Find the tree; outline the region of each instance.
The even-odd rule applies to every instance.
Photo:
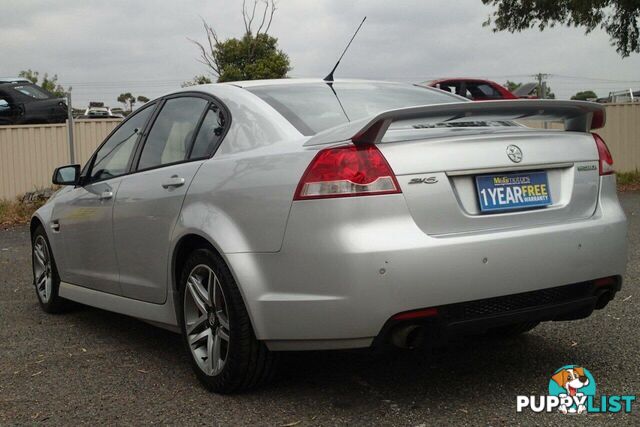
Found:
[[[209,84],[213,81],[208,77],[204,75],[196,75],[192,80],[183,82],[180,87],[187,87],[205,84]]]
[[[133,109],[136,102],[140,102],[142,104],[149,102],[149,98],[141,95],[136,97],[130,92],[125,92],[127,93],[122,93],[118,96],[117,101],[123,104],[125,112],[130,113]]]
[[[555,99],[555,95],[552,91],[550,87],[551,86],[546,85],[542,86],[545,88],[545,95],[543,96],[539,96],[541,95],[541,91],[539,87],[536,92],[537,93],[539,98],[550,99]]]
[[[597,95],[594,91],[590,90],[585,90],[587,91],[581,91],[576,93],[576,95],[572,96],[571,99],[574,100],[582,100],[597,99]]]
[[[244,80],[284,78],[291,69],[289,58],[284,52],[277,47],[277,39],[268,34],[276,9],[275,0],[254,0],[253,6],[250,13],[243,0],[243,16],[245,31],[242,39],[230,38],[224,41],[220,39],[213,27],[203,20],[203,24],[207,39],[204,44],[197,41],[191,40],[200,50],[200,62],[209,67],[212,74],[216,76],[218,82]],[[258,7],[259,3],[264,3],[264,8],[261,12]],[[254,21],[257,26],[254,32]]]
[[[129,92],[125,93],[123,93],[118,96],[117,101],[123,104],[125,109],[125,111],[131,112],[136,101],[136,98]]]
[[[493,31],[502,31],[517,32],[536,27],[540,30],[560,24],[576,27],[583,27],[587,34],[597,28],[603,28],[610,37],[612,45],[622,57],[627,57],[632,53],[640,52],[638,19],[640,18],[640,0],[557,0],[553,1],[543,0],[482,0],[483,4],[498,7],[482,25],[489,26],[493,23]]]
[[[48,73],[45,73],[42,78],[42,81],[39,82],[40,72],[29,69],[20,71],[19,76],[24,78],[30,81],[34,84],[37,84],[44,89],[52,94],[53,96],[61,98],[66,97],[66,94],[71,91],[71,87],[66,91],[58,82],[58,77],[56,73],[53,77],[49,77]]]
[[[517,89],[522,86],[522,83],[516,83],[512,81],[508,80],[507,81],[504,85],[507,90],[511,92],[515,91]]]

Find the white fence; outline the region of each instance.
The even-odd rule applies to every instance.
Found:
[[[0,199],[10,199],[29,191],[50,186],[52,173],[55,167],[70,163],[66,124],[46,125],[6,126],[0,127]],[[626,172],[640,170],[640,103],[607,105],[607,123],[605,128],[598,131],[607,143],[613,155],[617,171]],[[119,120],[77,120],[74,125],[74,139],[76,163],[84,163],[100,143],[119,122]]]
[[[29,191],[50,186],[53,171],[56,167],[70,163],[69,155],[68,132],[66,124],[5,126],[0,127],[0,199],[10,199]],[[74,122],[74,136],[75,158],[76,163],[84,163],[108,134],[121,120],[82,120]]]

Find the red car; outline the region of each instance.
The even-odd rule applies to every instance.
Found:
[[[495,100],[506,99],[518,99],[518,97],[502,86],[492,81],[479,79],[454,78],[450,79],[445,79],[435,80],[423,83],[425,85],[437,88],[452,93],[456,94],[475,101]]]

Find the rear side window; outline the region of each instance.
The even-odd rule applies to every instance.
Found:
[[[194,133],[202,115],[208,103],[205,99],[194,97],[181,97],[167,100],[156,118],[150,131],[142,151],[138,165],[138,170],[148,169],[167,164],[174,163],[186,160],[194,138]]]
[[[227,128],[228,124],[227,118],[223,110],[215,104],[211,104],[206,114],[200,129],[199,130],[189,158],[194,159],[206,157],[210,156],[215,149],[219,144]]]

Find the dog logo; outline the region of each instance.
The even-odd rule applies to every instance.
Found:
[[[586,413],[587,409],[586,403],[588,396],[595,396],[596,388],[595,380],[589,371],[585,368],[574,365],[567,365],[556,371],[552,376],[549,383],[549,395],[558,396],[562,401],[566,402],[566,397],[570,398],[571,404],[561,404],[557,409],[564,414],[581,414]]]

